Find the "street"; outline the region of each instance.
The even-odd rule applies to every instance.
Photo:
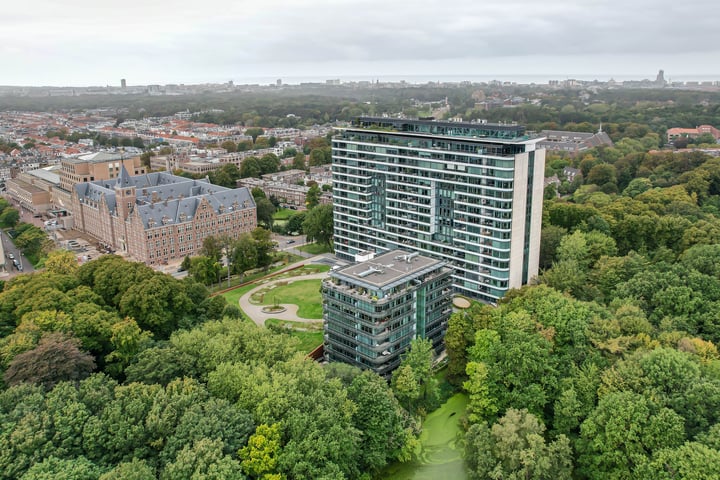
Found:
[[[296,249],[299,247],[307,244],[307,237],[303,235],[290,236],[273,233],[271,239],[277,243],[277,251],[285,251],[305,258],[309,258],[315,255]]]
[[[2,243],[5,260],[6,271],[11,277],[19,273],[30,273],[34,271],[32,264],[21,254],[20,250],[16,248],[11,238],[7,235],[5,231],[0,230],[0,235]],[[14,266],[12,260],[8,259],[8,254],[12,254],[22,266],[22,272],[21,272]]]

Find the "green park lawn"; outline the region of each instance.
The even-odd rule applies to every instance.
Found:
[[[275,303],[290,303],[299,305],[298,315],[302,318],[317,319],[322,319],[321,296],[319,292],[321,280],[300,280],[289,284],[279,285],[268,290],[263,289],[252,297],[254,301],[264,305],[271,305]],[[275,319],[271,319],[265,321],[265,326],[275,325],[286,329],[288,334],[299,339],[298,352],[309,353],[323,342],[322,321],[307,323]],[[270,281],[281,281],[304,275],[329,271],[329,265],[310,264],[272,278]],[[237,305],[242,296],[259,285],[262,279],[258,279],[252,283],[221,294],[229,304]]]
[[[263,305],[284,304],[294,304],[299,306],[297,316],[307,319],[322,319],[322,303],[320,291],[321,280],[316,279],[314,280],[299,280],[285,285],[279,284],[270,290],[264,292],[263,299],[259,302]]]
[[[253,283],[240,287],[234,289],[221,294],[226,300],[228,305],[239,305],[239,300],[243,295],[257,286],[258,285]]]
[[[323,331],[322,322],[304,323],[270,318],[264,322],[266,327],[275,326],[287,329],[287,333],[292,336],[299,339],[299,343],[298,350],[307,354],[323,343]]]
[[[258,281],[274,271],[286,267],[283,265],[270,270],[268,273],[260,273],[253,275],[246,275],[243,280],[243,283],[248,282],[254,282],[231,290],[220,294],[226,299],[228,304],[237,305],[240,298],[246,293],[259,285]],[[301,275],[318,273],[328,271],[331,266],[318,264],[310,264],[280,275],[275,278],[279,279]],[[291,263],[301,258],[294,255],[290,262]]]
[[[290,216],[297,213],[297,211],[296,210],[288,209],[282,209],[282,208],[278,210],[273,214],[273,219],[277,221],[278,220],[285,220],[289,219]]]

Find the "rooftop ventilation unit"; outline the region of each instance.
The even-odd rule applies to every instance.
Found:
[[[368,269],[356,275],[359,276],[357,277],[364,278],[374,273],[382,273],[382,270],[378,269],[374,267],[369,267]]]
[[[407,263],[410,263],[412,259],[420,255],[419,254],[418,252],[414,252],[405,256],[405,259]]]

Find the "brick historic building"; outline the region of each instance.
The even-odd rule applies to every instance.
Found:
[[[88,234],[134,259],[149,264],[161,264],[190,255],[197,255],[206,237],[227,235],[236,239],[243,233],[252,231],[257,226],[256,205],[247,187],[231,189],[212,184],[207,180],[193,180],[163,172],[134,176],[130,176],[123,165],[118,178],[76,184],[72,192],[72,208],[75,219],[75,229]]]

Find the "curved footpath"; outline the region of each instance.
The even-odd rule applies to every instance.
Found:
[[[250,302],[251,295],[257,291],[266,288],[271,285],[281,282],[288,284],[297,281],[305,280],[322,279],[328,275],[328,271],[314,274],[304,275],[286,278],[279,278],[259,285],[242,296],[239,300],[239,307],[245,314],[259,326],[264,326],[264,321],[270,318],[307,323],[318,322],[322,319],[305,319],[297,316],[298,306],[293,304],[279,304],[286,309],[284,312],[276,313],[263,313],[262,308],[266,305],[258,305]],[[307,265],[307,261],[298,263]]]

